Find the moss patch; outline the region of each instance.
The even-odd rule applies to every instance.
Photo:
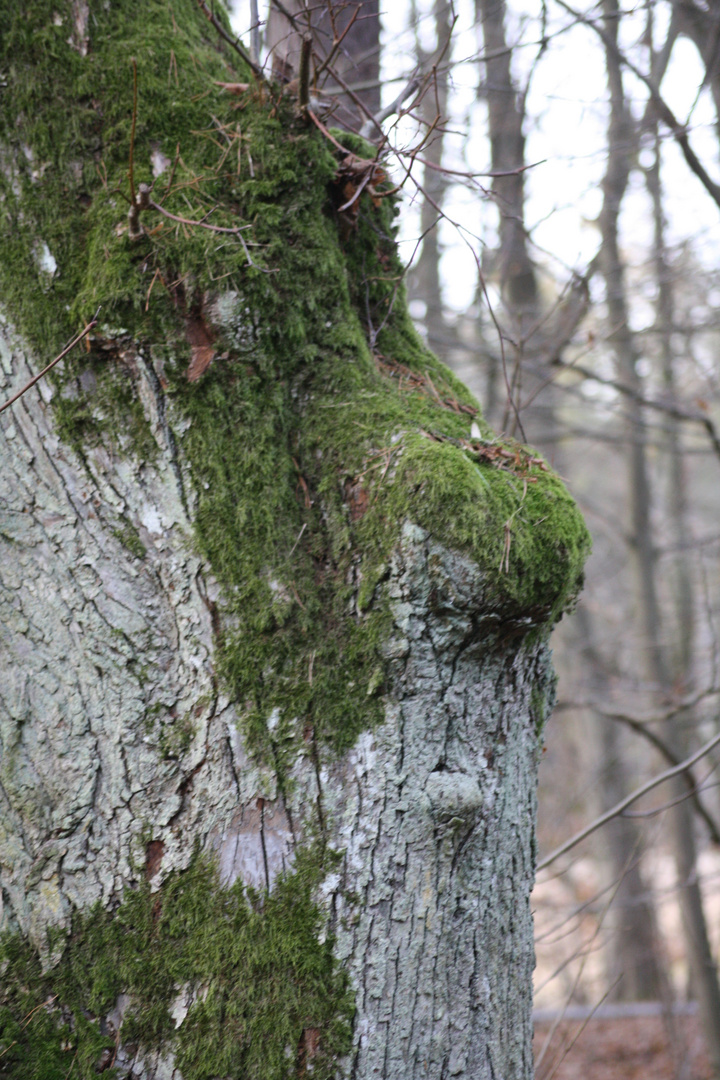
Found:
[[[306,751],[309,730],[317,744],[341,751],[382,716],[383,672],[377,649],[390,621],[377,586],[405,518],[414,520],[449,545],[467,552],[485,569],[489,602],[551,623],[577,592],[589,539],[573,503],[556,476],[528,466],[515,475],[476,462],[455,442],[434,443],[428,435],[467,440],[477,403],[421,343],[408,318],[394,236],[392,200],[361,195],[355,224],[339,221],[335,208],[345,198],[335,180],[340,154],[316,129],[296,119],[292,103],[267,87],[230,100],[215,83],[237,75],[193,0],[155,0],[139,20],[131,3],[91,4],[92,49],[86,58],[67,46],[70,5],[38,1],[28,13],[8,12],[3,64],[9,81],[0,98],[0,138],[5,146],[0,284],[21,329],[44,356],[50,354],[103,304],[100,331],[58,374],[55,404],[61,434],[80,450],[100,437],[146,461],[153,443],[137,398],[138,349],[163,377],[172,422],[182,421],[182,447],[196,492],[196,541],[224,588],[225,630],[218,644],[218,666],[243,710],[247,736],[284,774],[286,760]],[[158,182],[153,196],[174,214],[231,228],[242,224],[244,239],[174,223],[149,210],[143,220],[150,234],[133,243],[127,236],[125,202],[132,107],[132,56],[137,62],[139,92],[134,182],[151,181],[151,155],[161,152],[176,165]],[[201,340],[215,358],[198,382],[185,378]],[[40,245],[46,242],[59,267],[50,280],[37,260]],[[359,156],[373,153],[360,139],[337,134]]]
[[[119,1043],[172,1051],[185,1080],[210,1080],[219,1076],[242,1080],[278,1080],[297,1076],[306,1045],[312,1047],[313,1077],[328,1078],[335,1075],[334,1062],[349,1049],[353,1006],[345,974],[338,969],[332,956],[332,941],[317,942],[323,919],[311,896],[322,875],[322,853],[302,853],[293,874],[281,878],[270,897],[245,892],[240,884],[223,889],[211,864],[198,857],[185,873],[171,875],[157,894],[144,885],[129,894],[114,914],[97,908],[77,918],[65,944],[62,964],[45,973],[30,946],[18,937],[6,937],[0,946],[0,1075],[8,1080],[64,1080],[69,1075],[89,1080],[110,1063]],[[132,998],[117,1033],[105,1024],[122,992]],[[175,1003],[184,1000],[190,1009],[181,1023]],[[118,1074],[111,1066],[105,1076]]]

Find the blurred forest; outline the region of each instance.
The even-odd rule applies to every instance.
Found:
[[[289,18],[308,28],[332,62],[314,69],[311,108],[323,124],[359,131],[375,143],[385,170],[405,195],[399,223],[411,311],[428,343],[476,393],[493,428],[538,448],[567,481],[595,537],[585,590],[575,613],[563,620],[553,639],[560,686],[540,772],[538,881],[534,897],[537,957],[536,1005],[543,1016],[658,1015],[669,1037],[674,1076],[694,1076],[678,1017],[695,1010],[712,1076],[720,1077],[720,792],[715,775],[720,761],[720,314],[720,6],[713,0],[608,0],[575,6],[562,0],[398,0],[335,3],[273,0],[270,17],[254,0],[235,0],[233,25],[256,61],[290,77],[297,63],[284,46]],[[538,1078],[549,1080],[569,1048],[538,1049]],[[512,522],[502,558],[512,559]]]

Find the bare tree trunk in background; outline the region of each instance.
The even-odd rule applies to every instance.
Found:
[[[482,92],[487,102],[492,171],[509,175],[493,177],[492,187],[499,218],[499,248],[494,254],[494,271],[499,283],[509,324],[506,329],[507,373],[511,380],[513,397],[518,403],[534,382],[524,369],[526,343],[539,322],[540,304],[535,267],[528,252],[525,224],[524,176],[522,169],[525,164],[524,101],[512,78],[511,65],[512,50],[508,46],[505,32],[506,0],[475,0],[476,19],[481,30],[484,47],[486,76]],[[523,418],[528,421],[528,437],[541,442],[542,434],[555,426],[531,415]],[[515,432],[515,419],[506,402],[503,426]]]
[[[523,95],[515,86],[511,71],[511,51],[505,34],[506,0],[476,0],[476,15],[483,35],[486,75],[484,94],[487,99],[492,171],[509,175],[492,177],[492,191],[498,207],[499,223],[498,277],[507,307],[511,311],[520,335],[527,336],[538,314],[539,298],[535,267],[528,253],[524,216],[524,187],[525,141],[523,130],[525,115]]]
[[[611,107],[608,137],[608,164],[604,185],[604,200],[600,218],[602,237],[602,270],[605,278],[608,314],[620,380],[632,389],[624,401],[626,437],[629,448],[630,490],[633,546],[648,675],[661,701],[672,695],[673,687],[662,643],[662,617],[656,582],[656,558],[651,516],[651,491],[646,449],[647,428],[641,403],[642,389],[637,367],[639,356],[630,326],[625,287],[625,271],[618,244],[618,218],[630,171],[630,156],[635,141],[624,95],[621,69],[615,54],[609,48],[606,54]],[[683,782],[678,782],[674,794],[682,800],[671,813],[673,825],[673,847],[679,882],[688,956],[701,1009],[705,1034],[715,1074],[720,1070],[720,992],[710,950],[706,924],[698,882],[692,816]],[[617,42],[619,11],[616,0],[604,0],[607,33]]]
[[[678,33],[687,37],[694,43],[703,60],[706,70],[705,80],[710,88],[715,106],[717,131],[720,136],[720,9],[716,3],[710,2],[703,5],[694,0],[671,0],[673,17]]]
[[[523,130],[525,119],[525,97],[513,81],[511,66],[512,49],[508,45],[505,30],[506,0],[475,0],[476,17],[483,34],[486,79],[481,92],[487,101],[492,172],[503,174],[492,177],[492,189],[499,216],[499,244],[493,267],[501,288],[504,313],[496,313],[503,330],[506,360],[505,414],[502,427],[518,435],[517,410],[527,439],[544,450],[552,459],[560,440],[556,396],[550,366],[568,343],[587,309],[587,282],[574,278],[565,293],[553,306],[543,303],[535,265],[530,255],[525,220],[525,140]],[[499,374],[493,370],[490,380],[494,388],[499,383]],[[516,409],[511,408],[509,398],[515,402]]]
[[[445,177],[439,168],[443,160],[443,133],[448,115],[448,89],[450,49],[448,45],[452,21],[451,7],[446,0],[434,0],[432,15],[436,42],[435,49],[429,53],[423,50],[417,28],[419,13],[415,4],[411,7],[416,28],[416,49],[418,70],[433,77],[419,105],[420,116],[430,133],[422,155],[430,164],[423,167],[420,234],[423,238],[420,256],[412,272],[409,288],[412,294],[422,300],[426,308],[422,321],[425,325],[430,346],[447,361],[450,345],[450,329],[446,324],[440,278],[439,222],[447,185]],[[442,65],[436,69],[433,62],[444,52]]]
[[[349,129],[359,129],[368,115],[373,116],[379,112],[381,103],[380,72],[380,33],[379,0],[334,0],[329,4],[311,4],[304,0],[288,0],[282,4],[283,12],[270,0],[265,45],[272,57],[272,70],[278,77],[289,80],[297,76],[302,33],[312,34],[314,48],[318,56],[325,58],[332,54],[332,69],[362,104],[364,113],[357,103],[332,76],[323,78],[322,92],[328,96],[337,94],[337,106],[333,114],[333,122]]]
[[[360,12],[344,38],[333,67],[347,84],[357,88],[357,95],[373,116],[381,110],[380,64],[380,31],[379,0],[346,0],[345,8],[335,0],[334,6],[340,8],[336,17],[336,29],[342,34],[358,7]]]
[[[631,818],[616,817],[604,828],[603,837],[607,837],[607,854],[603,853],[603,861],[608,865],[610,886],[615,892],[607,920],[611,933],[608,949],[607,979],[612,1000],[657,1000],[663,997],[664,983],[659,961],[657,923],[654,907],[642,873],[643,842],[641,832]],[[619,726],[601,715],[594,714],[594,721],[601,750],[601,812],[620,802],[631,791],[625,760],[627,747]],[[581,641],[581,653],[587,672],[585,680],[593,700],[602,701],[606,694],[607,674],[594,637],[591,615],[582,604],[573,616]]]
[[[675,552],[671,565],[671,598],[674,609],[674,623],[671,634],[672,646],[666,645],[664,657],[657,651],[658,675],[663,674],[666,693],[684,696],[692,692],[695,643],[695,596],[689,558],[691,534],[688,516],[688,488],[679,421],[668,415],[665,430],[666,452],[668,464],[667,518],[671,542]],[[720,1076],[720,987],[716,965],[709,942],[700,884],[698,880],[694,815],[680,779],[671,785],[678,804],[669,811],[674,834],[681,909],[689,951],[693,988],[699,1000],[712,1068],[715,1076]],[[672,274],[666,248],[661,175],[661,144],[656,123],[654,163],[646,171],[646,180],[653,207],[654,231],[654,264],[657,289],[656,324],[660,332],[663,387],[669,401],[677,401],[676,362],[673,346],[675,307]],[[682,757],[691,751],[697,719],[692,712],[683,712],[671,721],[664,721],[664,738],[675,753]]]

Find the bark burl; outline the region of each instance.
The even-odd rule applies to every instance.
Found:
[[[408,318],[393,235],[394,201],[370,146],[343,132],[328,140],[277,87],[256,84],[192,0],[154,2],[34,0],[22,7],[1,0],[0,13],[0,385],[4,402],[103,307],[86,343],[0,417],[0,605],[0,875],[3,931],[0,1000],[0,1075],[13,1078],[112,1075],[139,1080],[272,1077],[530,1078],[532,934],[528,897],[533,878],[536,762],[554,687],[547,645],[549,630],[578,592],[588,541],[582,521],[561,482],[529,450],[493,438],[470,395],[422,345]],[[137,240],[128,231],[128,197],[152,183]],[[239,97],[220,84],[250,82]],[[362,184],[350,216],[340,208]]]

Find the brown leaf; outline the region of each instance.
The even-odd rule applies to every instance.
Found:
[[[311,1071],[309,1064],[317,1055],[320,1047],[320,1029],[309,1027],[304,1029],[301,1035],[298,1047],[297,1068],[297,1075],[301,1077],[308,1075]]]
[[[215,84],[228,93],[234,95],[239,95],[245,93],[250,88],[250,84],[246,83],[227,83],[214,80]]]
[[[345,485],[345,501],[348,506],[351,520],[354,522],[362,518],[368,509],[369,501],[368,493],[361,483],[348,481]]]
[[[204,298],[200,295],[188,309],[183,285],[179,284],[174,290],[174,296],[176,304],[184,319],[186,336],[191,348],[191,361],[186,372],[186,376],[189,381],[197,381],[207,369],[215,356],[215,352],[213,347],[214,335],[211,328],[205,320],[204,316],[203,305]]]
[[[215,354],[211,345],[193,345],[192,350],[192,358],[186,372],[187,379],[192,382],[198,380],[207,369],[212,361]]]

